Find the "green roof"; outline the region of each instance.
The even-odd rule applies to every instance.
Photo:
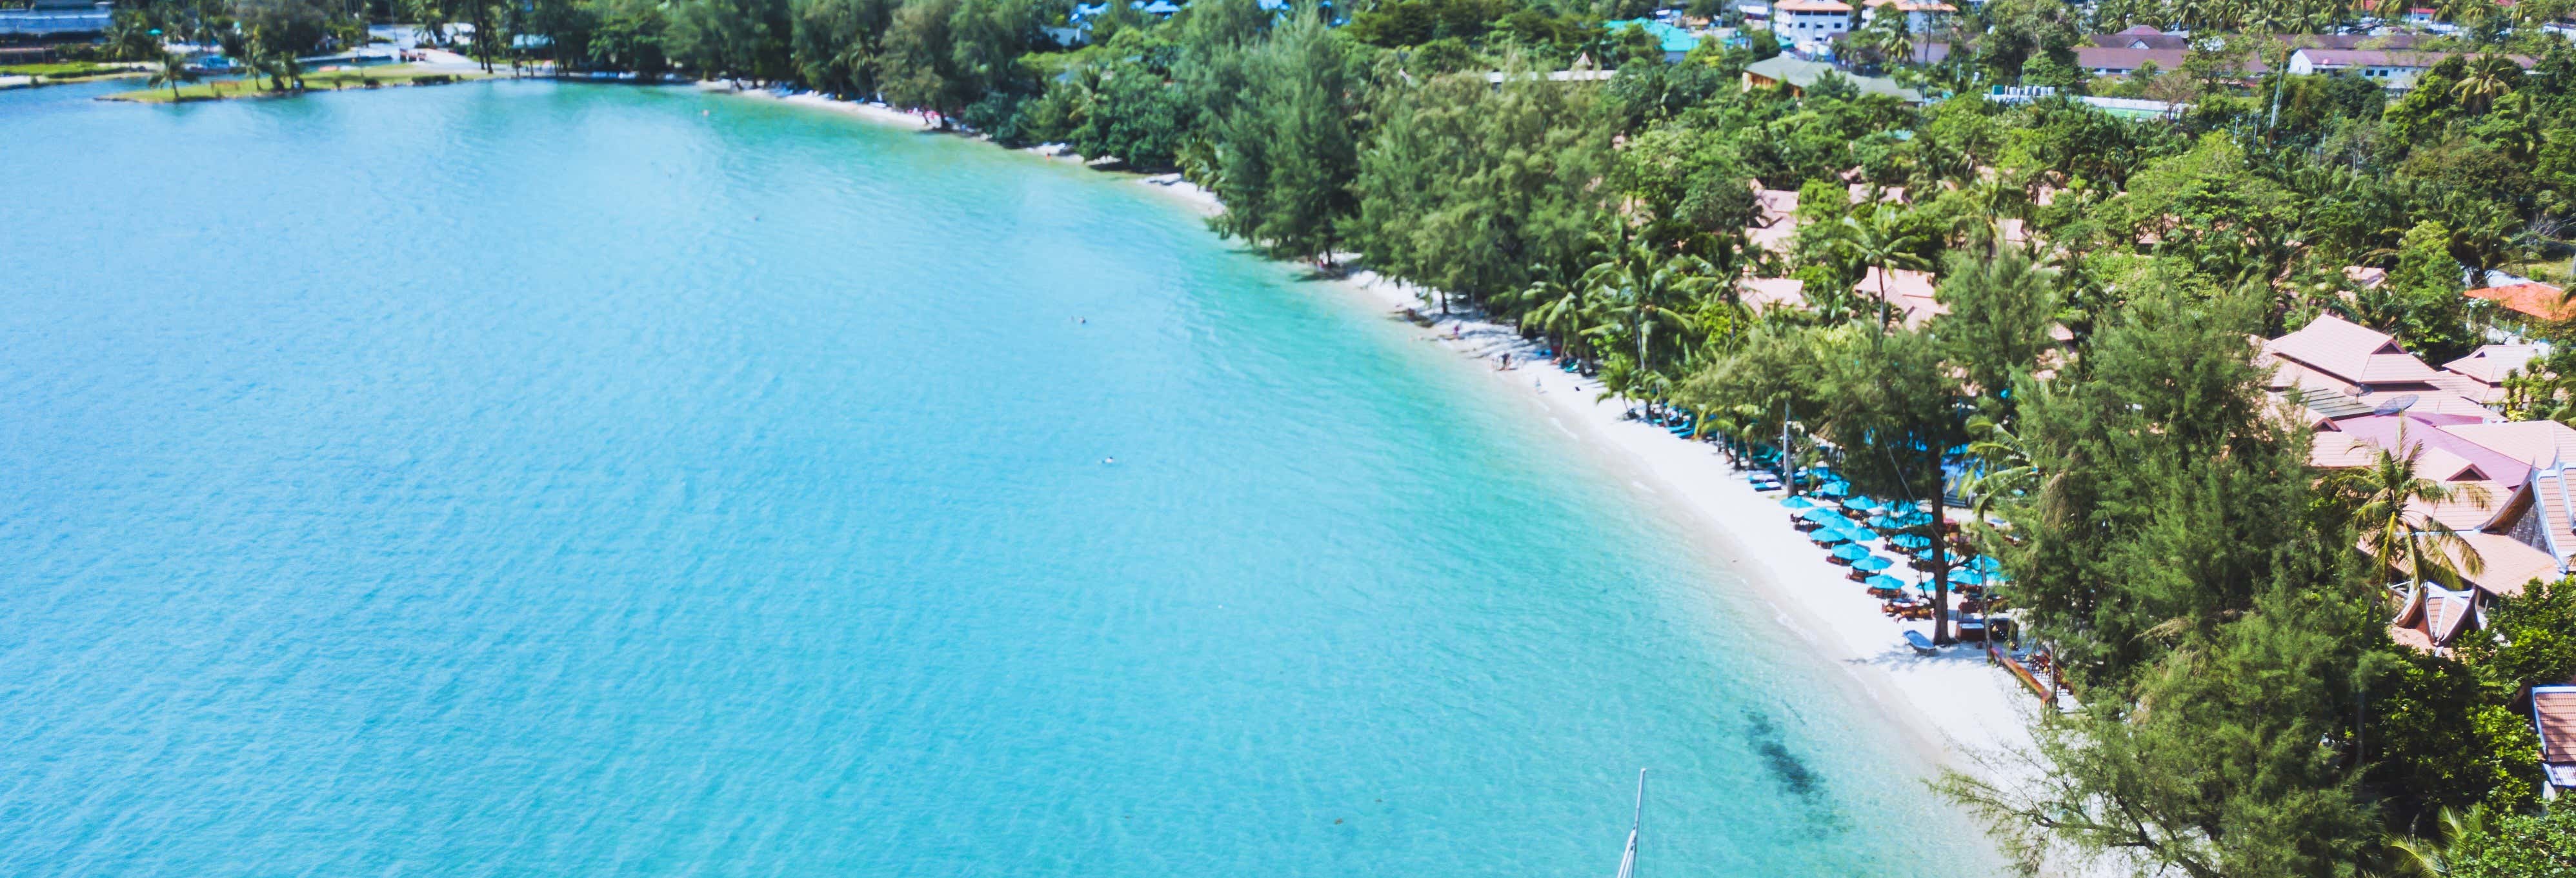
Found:
[[[1849,80],[1861,93],[1891,96],[1909,102],[1922,102],[1922,96],[1914,90],[1900,86],[1892,79],[1854,75],[1842,71],[1830,64],[1802,60],[1783,54],[1747,65],[1745,71],[1752,74],[1789,83],[1805,90],[1829,73]]]

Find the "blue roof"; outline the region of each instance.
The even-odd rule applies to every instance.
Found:
[[[1666,23],[1649,19],[1630,19],[1605,22],[1603,26],[1614,34],[1630,26],[1643,27],[1648,34],[1658,40],[1662,51],[1686,53],[1697,47],[1700,38],[1682,28]]]
[[[1154,2],[1142,4],[1137,4],[1137,8],[1146,13],[1156,15],[1167,15],[1174,14],[1180,11],[1181,7],[1165,0],[1154,0]]]

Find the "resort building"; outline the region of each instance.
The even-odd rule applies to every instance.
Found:
[[[1797,225],[1796,213],[1799,205],[1799,193],[1793,190],[1777,190],[1763,189],[1758,181],[1753,184],[1757,210],[1756,224],[1744,230],[1752,247],[1771,251],[1782,256],[1789,254]]]
[[[1835,35],[1851,30],[1851,6],[1838,0],[1781,0],[1773,5],[1773,32],[1785,42],[1824,45]]]
[[[2272,391],[2285,397],[2295,390],[2304,406],[2331,421],[2333,412],[2371,411],[2383,408],[2420,415],[2441,415],[2465,423],[2499,421],[2503,418],[2486,406],[2495,387],[2467,374],[2434,369],[2401,348],[2390,336],[2326,314],[2297,331],[2263,343],[2258,362],[2273,367]]]
[[[1853,289],[1867,301],[1875,301],[1883,297],[1888,306],[1888,317],[1909,329],[1919,328],[1935,316],[1947,313],[1947,308],[1936,300],[1933,278],[1928,272],[1899,269],[1886,271],[1883,285],[1881,269],[1873,266],[1866,270],[1864,277]]]
[[[1879,15],[1900,13],[1906,16],[1908,31],[1912,33],[1928,33],[1937,29],[1946,18],[1956,12],[1956,8],[1947,3],[1934,0],[1864,0],[1866,18],[1874,19]]]
[[[2286,70],[2293,75],[2358,75],[2379,83],[2385,90],[2401,93],[2411,89],[2416,79],[2425,71],[2444,60],[2453,57],[2466,57],[2465,53],[2375,49],[2341,49],[2301,48],[2291,54]],[[2509,55],[2520,66],[2529,70],[2537,61],[2529,56]]]

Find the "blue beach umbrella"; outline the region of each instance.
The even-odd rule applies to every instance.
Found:
[[[1848,535],[1830,528],[1822,528],[1809,534],[1810,539],[1820,546],[1832,546],[1851,542]]]
[[[1815,508],[1816,504],[1802,496],[1793,496],[1781,500],[1780,504],[1785,507],[1794,510]]]
[[[1856,544],[1847,544],[1833,550],[1832,556],[1839,559],[1856,562],[1865,558],[1871,557],[1871,551],[1866,547]]]
[[[1845,520],[1839,512],[1826,507],[1814,507],[1806,510],[1799,517],[1805,520],[1830,523],[1834,521]]]
[[[1873,572],[1887,569],[1893,566],[1894,562],[1886,557],[1873,554],[1855,561],[1852,566],[1857,569],[1867,572]]]
[[[1849,491],[1848,485],[1837,482],[1830,482],[1817,487],[1813,493],[1820,497],[1837,498],[1845,496]]]
[[[1850,525],[1836,527],[1854,541],[1864,543],[1876,540],[1878,536],[1864,528]]]
[[[1880,508],[1881,504],[1872,498],[1865,496],[1852,496],[1844,501],[1844,505],[1848,508],[1860,511],[1872,511]]]
[[[1866,586],[1876,589],[1902,589],[1906,583],[1893,577],[1883,574],[1874,574],[1863,581]]]
[[[1927,538],[1916,534],[1900,534],[1889,539],[1890,544],[1905,549],[1919,549],[1928,547],[1930,542]]]
[[[1951,572],[1949,579],[1951,583],[1965,585],[1981,585],[1985,580],[1984,576],[1972,569],[1960,569]]]

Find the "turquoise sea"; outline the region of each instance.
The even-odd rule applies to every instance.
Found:
[[[1652,768],[1639,875],[1961,877],[1995,870],[1988,844],[1921,786],[1931,767],[1874,705],[1632,486],[1466,363],[1356,299],[1221,242],[1175,200],[1122,178],[792,106],[671,89],[500,83],[168,108],[88,101],[113,85],[0,92],[0,763],[0,875],[1608,876],[1627,832],[1636,770]]]

